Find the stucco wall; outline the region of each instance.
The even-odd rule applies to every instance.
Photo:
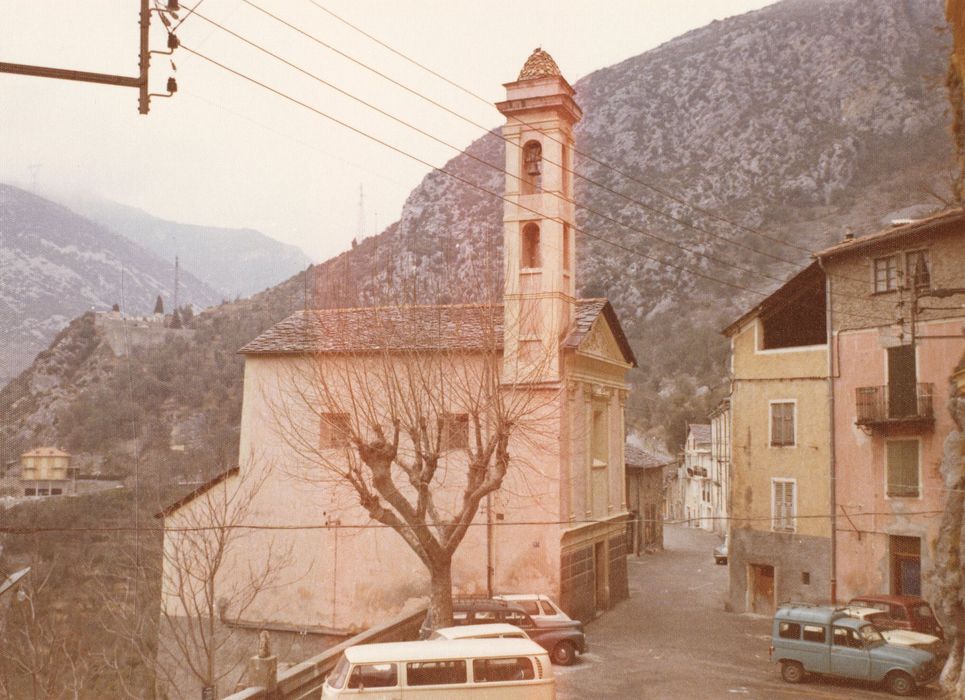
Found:
[[[927,513],[943,508],[944,499],[939,468],[944,440],[954,426],[945,406],[948,400],[948,379],[965,349],[965,339],[922,340],[917,347],[918,382],[932,383],[934,423],[926,427],[909,423],[863,430],[856,425],[855,390],[859,387],[887,385],[887,350],[880,345],[878,328],[846,332],[836,336],[840,375],[835,381],[836,452],[838,461],[837,498],[839,506],[851,517],[838,517],[838,587],[840,597],[845,600],[854,595],[873,592],[890,592],[888,535],[922,537],[922,573],[931,568],[932,549],[939,522],[937,515]],[[915,439],[919,441],[919,473],[920,493],[919,497],[888,497],[886,491],[886,442],[892,439]],[[961,335],[961,319],[923,323],[918,327],[921,335]],[[859,540],[857,530],[863,531]]]

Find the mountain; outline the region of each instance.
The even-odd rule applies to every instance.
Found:
[[[29,365],[37,352],[45,348],[57,332],[73,318],[91,309],[108,310],[116,303],[132,314],[152,313],[158,293],[170,304],[173,299],[174,265],[122,237],[58,204],[12,186],[0,183],[0,323],[4,330],[0,342],[0,380],[10,377]],[[221,295],[192,275],[181,276],[180,301],[204,307],[219,302]]]
[[[724,387],[726,344],[717,331],[808,261],[811,251],[837,241],[848,227],[860,234],[884,226],[892,216],[921,215],[942,206],[953,166],[944,80],[949,55],[940,0],[786,0],[754,12],[709,24],[642,54],[590,74],[574,85],[585,119],[577,126],[576,191],[578,227],[592,236],[578,233],[578,285],[584,296],[609,296],[642,363],[634,373],[628,420],[632,427],[682,442],[687,420],[702,420]],[[442,173],[433,172],[410,194],[398,223],[320,269],[321,288],[339,304],[378,299],[387,287],[428,300],[471,297],[474,290],[460,286],[483,261],[500,259],[502,201]],[[491,192],[503,192],[504,141],[490,132],[444,166],[446,170]]]
[[[155,253],[163,259],[173,261],[178,255],[182,270],[189,271],[228,299],[247,296],[279,283],[307,267],[312,262],[305,253],[295,246],[281,243],[253,229],[236,229],[179,223],[158,218],[138,209],[105,200],[88,198],[72,200],[68,205],[89,218]]]
[[[641,365],[630,374],[633,385],[627,415],[629,427],[676,449],[688,422],[701,422],[726,386],[727,345],[719,330],[809,259],[809,252],[839,239],[848,225],[859,233],[883,226],[889,218],[939,207],[953,165],[942,81],[947,59],[940,0],[786,0],[762,10],[710,24],[645,53],[587,76],[574,85],[585,116],[578,129],[577,172],[604,188],[577,178],[578,226],[591,235],[578,236],[578,282],[585,296],[606,294],[614,304]],[[157,407],[143,416],[158,446],[194,434],[214,420],[218,435],[231,436],[240,407],[242,364],[234,352],[261,330],[305,302],[306,278],[302,274],[255,297],[200,313],[189,325],[196,332],[133,357],[135,379],[100,363],[106,350],[95,326],[86,341],[77,327],[0,394],[3,435],[12,445],[33,438],[44,425],[44,439],[72,450],[104,453],[121,448],[124,436],[110,438],[111,421],[89,425],[112,396],[136,390],[135,405]],[[502,201],[434,171],[409,196],[399,222],[316,268],[316,305],[375,303],[388,296],[397,301],[460,301],[501,288]],[[493,192],[502,192],[503,142],[490,132],[448,163],[445,169]],[[224,461],[199,457],[197,463],[213,469]],[[58,409],[44,406],[53,383]],[[97,352],[66,351],[96,341]],[[230,437],[209,439],[229,452]],[[589,208],[629,225],[625,228],[590,212]],[[103,435],[99,444],[86,435]]]

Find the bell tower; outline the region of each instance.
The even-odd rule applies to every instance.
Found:
[[[506,142],[506,166],[504,218],[504,364],[504,380],[512,382],[554,382],[560,380],[559,344],[573,322],[575,299],[575,265],[573,187],[573,128],[583,115],[573,98],[575,93],[549,54],[537,47],[527,60],[515,82],[505,84],[507,99],[496,106],[507,119],[502,132]]]

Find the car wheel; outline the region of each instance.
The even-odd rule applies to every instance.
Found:
[[[915,682],[911,676],[904,672],[896,671],[888,675],[886,679],[887,688],[892,694],[900,696],[908,696],[914,693],[917,687]]]
[[[576,651],[575,646],[570,642],[564,641],[557,644],[553,649],[551,653],[551,660],[553,664],[566,666],[571,664],[575,661],[576,655]]]
[[[804,678],[804,670],[802,665],[797,662],[781,662],[781,674],[784,681],[790,683],[796,684],[802,682]]]

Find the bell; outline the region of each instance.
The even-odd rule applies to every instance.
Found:
[[[176,93],[178,89],[177,83],[175,77],[169,77],[167,81],[167,91],[172,94]]]

